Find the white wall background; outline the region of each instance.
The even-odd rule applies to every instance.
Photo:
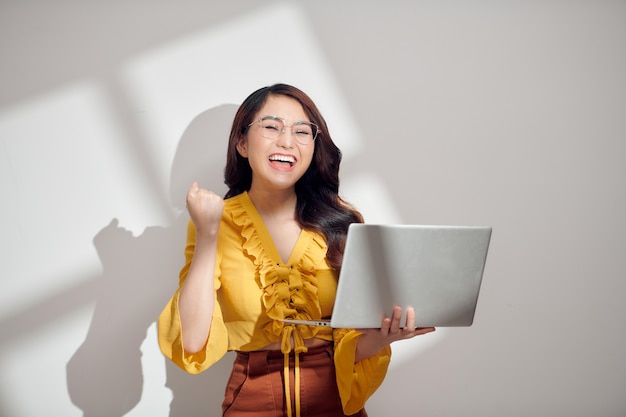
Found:
[[[438,330],[436,334],[398,344],[388,379],[367,406],[371,416],[585,416],[622,417],[626,414],[626,335],[624,331],[626,283],[626,2],[622,1],[322,1],[219,2],[213,1],[0,1],[0,369],[0,415],[8,417],[55,416],[217,416],[232,355],[200,376],[189,376],[166,362],[157,349],[154,321],[175,287],[182,260],[185,216],[180,201],[192,177],[221,192],[227,130],[235,107],[255,88],[282,80],[307,90],[320,106],[345,154],[342,175],[345,196],[362,210],[370,222],[491,225],[494,232],[474,327]]]

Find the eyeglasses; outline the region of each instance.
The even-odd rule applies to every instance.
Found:
[[[262,136],[269,139],[277,139],[281,134],[285,133],[286,128],[291,128],[291,133],[299,144],[306,145],[312,143],[316,138],[319,130],[315,124],[304,121],[300,121],[296,122],[291,125],[286,125],[284,120],[276,116],[264,116],[259,119],[254,121],[247,126],[249,127],[258,122]]]

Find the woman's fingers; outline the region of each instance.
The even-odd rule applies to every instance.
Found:
[[[223,198],[211,191],[201,188],[197,182],[194,181],[187,194],[186,200],[187,204],[187,209],[191,218],[195,225],[198,233],[202,235],[206,233],[212,234],[217,233],[222,215],[224,204]]]
[[[416,327],[416,318],[415,311],[413,307],[408,307],[406,313],[406,323],[404,329],[410,332],[411,332],[415,331]]]
[[[393,310],[391,320],[390,328],[389,333],[394,335],[398,334],[401,330],[401,323],[402,311],[401,307],[396,306]]]
[[[416,314],[414,308],[408,307],[406,311],[406,318],[403,326],[401,321],[402,317],[402,308],[396,306],[393,310],[391,318],[385,318],[381,326],[381,335],[386,338],[390,338],[394,340],[399,340],[411,338],[418,335],[429,333],[436,330],[434,327],[416,327]]]
[[[381,326],[381,334],[383,337],[387,337],[389,335],[391,324],[391,319],[389,318],[385,318],[382,323]]]

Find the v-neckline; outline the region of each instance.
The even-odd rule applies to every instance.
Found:
[[[250,198],[247,192],[245,192],[245,203],[247,211],[251,219],[264,250],[273,262],[282,265],[293,265],[299,258],[300,260],[313,236],[306,229],[301,229],[300,233],[287,259],[283,260],[273,239],[262,217],[254,204]]]

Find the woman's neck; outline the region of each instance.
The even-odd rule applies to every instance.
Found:
[[[294,189],[277,191],[275,190],[269,191],[252,188],[247,192],[250,198],[259,213],[264,217],[286,217],[293,218],[296,208],[297,198]]]

